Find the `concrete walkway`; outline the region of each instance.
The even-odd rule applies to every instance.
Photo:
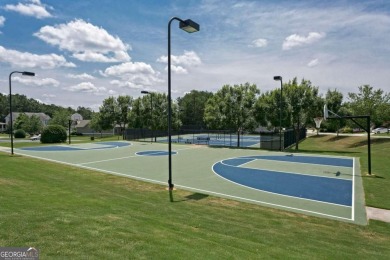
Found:
[[[380,209],[378,208],[366,207],[366,211],[368,219],[378,220],[381,221],[390,223],[390,210]]]

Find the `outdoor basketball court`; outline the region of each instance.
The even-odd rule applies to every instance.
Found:
[[[246,149],[237,149],[209,147],[204,145],[182,144],[172,144],[172,179],[176,188],[247,202],[310,215],[329,218],[363,225],[367,224],[362,183],[358,159],[349,157],[323,156],[304,154],[293,154]],[[66,145],[68,144],[15,149],[15,153],[85,168],[160,184],[167,187],[168,173],[168,159],[167,144],[141,142],[121,142],[108,142]]]

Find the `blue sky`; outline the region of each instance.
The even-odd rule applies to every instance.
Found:
[[[233,0],[175,1],[87,0],[71,1],[49,0],[0,0],[0,92],[8,95],[8,77],[11,71],[31,71],[36,73],[36,77],[28,77],[15,74],[12,78],[12,91],[46,103],[76,108],[80,106],[89,107],[97,111],[105,97],[121,95],[140,96],[141,89],[163,93],[167,91],[167,29],[169,19],[174,16],[195,21],[200,24],[200,31],[192,34],[179,30],[177,21],[172,23],[172,94],[175,99],[194,89],[215,92],[225,84],[255,83],[262,92],[279,87],[279,82],[273,81],[273,76],[281,75],[285,83],[295,77],[309,79],[324,95],[328,89],[337,89],[347,97],[347,92],[357,92],[359,86],[366,84],[390,92],[390,0],[347,1],[237,1]]]

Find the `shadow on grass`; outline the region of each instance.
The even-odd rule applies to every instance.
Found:
[[[386,138],[371,138],[370,143],[371,141],[371,145],[375,144],[379,144],[390,143],[390,139]],[[364,141],[357,142],[349,146],[348,148],[351,148],[365,146],[368,144],[368,140],[362,140]]]
[[[198,193],[194,193],[185,197],[185,199],[178,200],[174,200],[173,193],[173,191],[171,190],[169,190],[169,194],[170,202],[180,202],[193,200],[196,201],[209,197],[209,195]]]
[[[330,138],[326,141],[329,142],[334,142],[349,138],[349,136],[334,136]]]

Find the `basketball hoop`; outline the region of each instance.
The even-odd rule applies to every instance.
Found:
[[[322,122],[324,118],[322,117],[315,117],[317,118],[313,118],[314,122],[315,122],[317,131],[317,135],[319,134],[319,130]]]
[[[317,117],[312,119],[314,120],[314,121],[316,125],[316,128],[319,129],[323,120],[323,117]]]
[[[327,119],[329,116],[329,111],[327,107],[327,103],[326,105],[325,103],[323,111],[323,116],[324,120],[328,120]]]

